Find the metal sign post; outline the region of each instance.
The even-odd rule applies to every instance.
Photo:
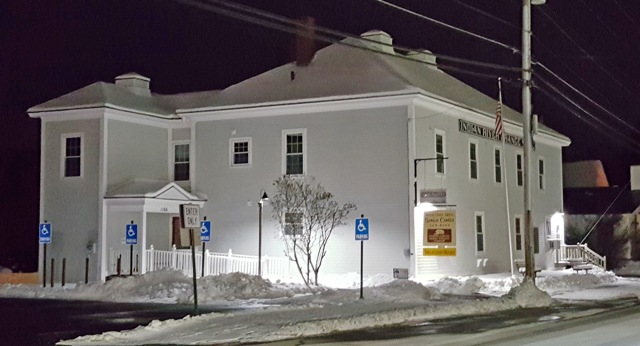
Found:
[[[51,224],[46,221],[45,219],[44,223],[39,223],[39,241],[43,246],[43,287],[46,287],[46,274],[47,264],[46,266],[47,258],[47,244],[51,242],[52,236],[52,231]]]
[[[211,233],[211,221],[207,221],[207,217],[205,216],[203,221],[201,222],[200,233],[201,231],[202,249],[202,273],[201,277],[205,277],[205,246],[206,242],[210,241]]]
[[[130,275],[133,275],[133,248],[137,243],[137,239],[138,231],[137,224],[134,224],[134,223],[133,219],[130,224],[126,226],[126,230],[125,231],[126,235],[125,240],[126,238],[126,244],[130,245]]]
[[[364,240],[369,240],[369,222],[368,218],[364,218],[364,214],[361,214],[361,218],[355,220],[355,241],[360,240],[360,295],[359,299],[363,299],[363,254]]]
[[[180,204],[180,214],[181,226],[184,228],[188,228],[190,233],[190,244],[192,251],[192,267],[194,298],[194,311],[195,315],[198,315],[197,295],[197,273],[195,255],[195,250],[194,229],[198,229],[200,226],[199,209],[199,205],[189,204]]]

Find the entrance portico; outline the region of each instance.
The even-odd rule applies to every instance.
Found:
[[[202,208],[207,198],[190,193],[176,183],[144,179],[136,179],[109,190],[103,199],[102,208],[102,218],[99,230],[99,279],[104,281],[107,276],[114,273],[109,262],[109,253],[119,253],[127,255],[130,250],[130,245],[125,244],[125,226],[132,222],[138,225],[138,244],[133,245],[135,253],[143,254],[143,250],[152,244],[158,249],[170,249],[172,244],[172,217],[179,215],[179,205],[184,204],[196,204]],[[145,273],[147,269],[146,256],[139,256],[140,260],[139,273]]]

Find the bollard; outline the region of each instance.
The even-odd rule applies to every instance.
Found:
[[[62,263],[62,271],[61,286],[64,287],[65,285],[66,266],[66,258],[63,258]]]
[[[121,255],[118,255],[117,260],[117,275],[120,276],[121,272]]]
[[[85,284],[88,284],[88,280],[89,266],[89,257],[86,257],[85,262]]]
[[[54,287],[54,258],[51,258],[51,264],[50,287]]]

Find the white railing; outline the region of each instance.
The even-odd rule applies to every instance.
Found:
[[[570,259],[581,259],[586,262],[590,263],[599,267],[606,270],[606,256],[602,256],[597,253],[589,248],[586,244],[579,244],[575,245],[562,245],[560,249],[560,261],[566,261]]]
[[[109,274],[118,274],[118,258],[120,258],[120,274],[131,274],[130,271],[131,264],[130,259],[131,249],[123,250],[118,250],[111,248],[109,250]],[[140,269],[140,263],[141,259],[138,251],[134,249],[133,256],[133,273],[139,273]]]
[[[231,249],[228,253],[213,253],[206,250],[204,254],[205,256],[204,269],[204,276],[238,272],[254,275],[258,274],[258,256],[239,255],[233,254]],[[153,271],[163,269],[174,269],[179,270],[187,276],[191,276],[193,272],[192,267],[191,250],[178,250],[174,245],[170,251],[157,250],[151,245],[149,249],[145,250],[147,271]],[[288,278],[290,274],[289,269],[290,261],[284,257],[279,258],[266,256],[262,256],[261,261],[262,276],[274,279],[279,279]],[[198,278],[202,275],[202,252],[196,252],[196,274]]]

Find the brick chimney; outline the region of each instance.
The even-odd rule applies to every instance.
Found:
[[[115,84],[127,88],[131,92],[137,95],[144,96],[150,96],[150,78],[132,72],[120,75],[115,78]]]
[[[296,45],[295,50],[296,66],[308,66],[314,58],[315,52],[315,19],[308,16],[299,20],[296,30]]]

